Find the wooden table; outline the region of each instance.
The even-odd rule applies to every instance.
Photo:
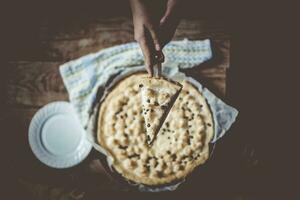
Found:
[[[130,18],[122,17],[118,18],[95,18],[82,21],[78,24],[75,20],[65,24],[59,25],[46,22],[38,27],[36,42],[31,48],[31,52],[24,56],[16,57],[10,60],[3,91],[5,95],[4,104],[4,113],[0,118],[4,125],[10,130],[7,145],[14,145],[8,163],[11,172],[9,180],[13,186],[30,197],[41,199],[48,197],[54,199],[87,199],[91,196],[100,194],[104,191],[119,191],[118,185],[108,180],[98,165],[99,154],[93,150],[87,159],[79,165],[70,169],[62,170],[54,170],[43,165],[33,155],[29,147],[27,139],[27,132],[29,124],[36,111],[46,104],[57,100],[68,101],[68,95],[58,71],[59,65],[65,62],[102,49],[111,46],[133,41],[133,26]],[[221,20],[204,20],[195,19],[191,20],[182,20],[175,35],[174,40],[180,40],[186,38],[193,40],[211,38],[213,50],[213,59],[203,64],[196,70],[188,70],[187,73],[194,76],[221,98],[226,100],[226,72],[229,66],[230,37],[226,26],[226,22]],[[206,188],[213,188],[216,183],[224,185],[219,191],[224,196],[237,199],[243,194],[239,187],[239,177],[234,184],[237,188],[233,194],[230,187],[225,185],[231,173],[248,174],[237,167],[232,168],[234,164],[228,164],[225,157],[231,154],[231,159],[244,156],[236,156],[233,139],[228,138],[218,145],[215,155],[202,169],[194,173],[187,183],[181,186],[176,195],[188,192],[197,192],[198,188],[203,188],[202,194],[209,196],[213,195],[213,191]],[[241,160],[233,162],[243,166],[255,165],[255,159],[250,161]],[[227,148],[226,154],[220,149]]]

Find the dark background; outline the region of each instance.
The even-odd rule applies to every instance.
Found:
[[[228,76],[227,88],[228,100],[241,111],[238,120],[231,129],[231,134],[222,140],[217,148],[222,149],[213,158],[219,165],[210,164],[210,167],[214,167],[216,173],[204,175],[203,180],[211,180],[207,176],[212,176],[212,180],[205,183],[189,184],[188,188],[183,186],[179,191],[157,195],[147,194],[147,196],[181,199],[203,194],[206,199],[275,199],[290,198],[299,184],[293,182],[298,174],[296,162],[298,156],[297,141],[299,117],[293,114],[298,110],[299,77],[296,71],[299,67],[298,56],[299,48],[292,48],[299,36],[294,28],[300,27],[295,15],[297,6],[289,5],[280,5],[275,2],[270,2],[196,1],[188,1],[184,18],[226,19],[231,35],[231,64]],[[10,168],[12,162],[21,165],[17,160],[22,157],[22,152],[14,151],[14,145],[18,143],[18,133],[12,131],[13,122],[3,124],[5,117],[8,113],[4,103],[6,95],[3,88],[7,80],[6,75],[9,71],[7,61],[25,58],[29,60],[40,55],[40,45],[37,38],[39,24],[46,21],[55,26],[60,26],[76,19],[80,22],[86,19],[95,17],[130,16],[129,7],[127,1],[108,0],[104,1],[65,1],[31,1],[7,2],[2,6],[3,12],[1,12],[3,23],[1,30],[1,52],[3,59],[1,59],[1,145],[3,174],[1,188],[4,196],[8,195],[6,199],[29,199],[30,197],[23,188],[17,185],[12,177],[17,173],[14,168]],[[89,194],[88,199],[110,195],[118,197],[145,197],[145,194],[134,194],[130,193],[122,194],[105,192],[100,194]],[[258,159],[257,166],[247,169],[248,164]],[[249,150],[245,153],[246,158],[240,159],[246,146]],[[232,145],[227,151],[226,144]]]

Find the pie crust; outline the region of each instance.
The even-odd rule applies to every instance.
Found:
[[[145,77],[139,85],[142,102],[142,106],[143,114],[145,122],[146,134],[146,139],[148,144],[151,145],[155,138],[155,137],[162,125],[162,124],[174,102],[178,96],[181,89],[181,85],[174,82],[169,81],[164,78],[153,78]]]
[[[116,171],[127,179],[137,183],[148,185],[160,185],[170,183],[174,181],[182,179],[192,172],[194,168],[202,164],[208,159],[209,153],[209,143],[214,135],[213,126],[213,118],[209,107],[203,95],[191,84],[186,81],[182,81],[182,89],[156,137],[151,146],[147,145],[141,97],[139,85],[148,75],[139,73],[125,78],[116,84],[100,105],[98,123],[98,142],[110,155],[113,159],[112,164]]]

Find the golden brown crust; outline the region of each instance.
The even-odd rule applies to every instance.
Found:
[[[112,156],[114,168],[127,179],[139,183],[150,185],[159,185],[169,183],[183,178],[189,174],[195,167],[203,163],[207,160],[209,153],[209,149],[208,144],[213,136],[213,121],[211,113],[205,99],[198,90],[189,83],[183,82],[183,88],[157,136],[152,146],[148,146],[146,142],[144,120],[142,113],[142,105],[139,90],[139,84],[148,75],[142,74],[135,74],[124,79],[114,87],[105,99],[100,108],[98,124],[98,140],[101,146]]]
[[[173,83],[163,78],[144,78],[139,86],[140,87],[140,91],[142,102],[143,114],[145,121],[145,125],[147,137],[146,137],[148,145],[152,144],[153,141],[167,114],[172,106],[172,104],[175,100],[181,88],[180,84]]]

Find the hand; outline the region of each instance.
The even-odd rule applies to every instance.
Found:
[[[139,44],[142,50],[144,56],[146,68],[150,76],[153,76],[153,67],[157,62],[156,57],[162,57],[162,47],[166,45],[172,38],[175,32],[177,26],[179,22],[179,16],[178,18],[179,10],[179,0],[167,0],[166,8],[162,16],[158,16],[159,14],[157,7],[155,9],[149,4],[154,2],[142,0],[130,0],[132,10],[134,29],[134,38]]]
[[[155,63],[155,59],[156,51],[161,51],[161,46],[158,37],[158,33],[159,21],[155,19],[154,13],[146,3],[150,3],[142,0],[130,0],[131,7],[132,11],[134,28],[134,38],[139,44],[142,50],[144,56],[146,69],[151,77],[153,74],[153,66]]]

